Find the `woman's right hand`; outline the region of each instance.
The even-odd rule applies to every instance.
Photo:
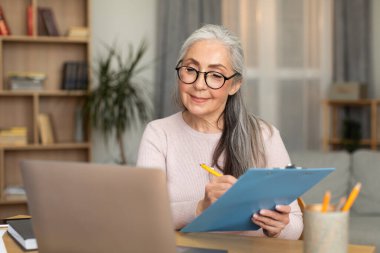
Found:
[[[226,175],[218,177],[213,177],[213,179],[206,185],[205,190],[205,194],[204,199],[203,199],[199,201],[197,206],[196,215],[198,215],[204,211],[206,209],[212,204],[230,188],[237,180],[236,178],[230,175]]]

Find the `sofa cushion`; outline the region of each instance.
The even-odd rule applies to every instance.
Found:
[[[357,182],[362,182],[362,187],[359,195],[352,207],[352,211],[359,214],[380,214],[380,151],[360,150],[353,154],[352,159],[352,176],[351,187]]]
[[[349,231],[350,243],[355,244],[375,245],[378,253],[380,253],[380,235],[379,231],[380,225],[380,216],[366,216],[350,216]]]
[[[326,190],[330,190],[332,194],[332,198],[331,199],[332,203],[337,203],[340,197],[347,195],[350,177],[350,157],[348,153],[343,151],[335,152],[307,151],[302,151],[298,152],[294,152],[290,153],[291,161],[297,166],[308,168],[333,168],[337,169],[319,183],[303,195],[302,197],[306,204],[317,203],[321,203]]]

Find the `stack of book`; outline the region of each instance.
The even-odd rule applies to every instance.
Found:
[[[70,62],[65,62],[63,68],[63,74],[62,89],[67,90],[87,90],[88,84],[88,66],[86,62],[76,61],[68,61]]]
[[[27,143],[27,131],[26,127],[12,127],[14,128],[0,130],[0,146],[4,146],[11,145],[17,146],[26,145]]]
[[[21,186],[9,186],[5,188],[4,192],[4,196],[6,200],[26,200],[26,194],[25,189]]]
[[[9,83],[9,89],[12,90],[42,90],[44,81],[46,78],[46,74],[37,72],[18,72],[16,73],[11,73],[8,75]]]

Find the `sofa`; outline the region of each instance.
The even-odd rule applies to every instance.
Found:
[[[331,203],[337,203],[342,196],[347,196],[356,182],[362,182],[362,187],[359,195],[350,211],[349,232],[349,241],[353,244],[363,244],[376,246],[376,252],[380,253],[380,151],[359,150],[351,154],[344,151],[332,151],[328,152],[314,151],[290,152],[290,156],[291,160],[296,166],[317,168],[330,167],[336,168],[336,170],[302,196],[306,204],[317,203],[321,203],[323,197],[326,190],[330,190],[332,194]]]

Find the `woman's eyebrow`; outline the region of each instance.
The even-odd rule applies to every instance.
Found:
[[[199,66],[201,65],[198,61],[193,58],[188,58],[184,60],[183,59],[183,63],[187,64],[191,63],[195,64]],[[221,68],[227,70],[227,66],[226,68],[223,64],[210,64],[206,67],[213,68]]]
[[[211,64],[209,65],[208,66],[208,67],[215,68],[222,68],[226,70],[228,69],[222,64]]]
[[[200,65],[198,61],[197,61],[193,58],[188,58],[182,61],[185,63],[194,63],[195,64]]]

